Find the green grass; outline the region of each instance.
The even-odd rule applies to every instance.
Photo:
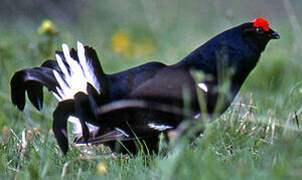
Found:
[[[99,55],[103,67],[107,73],[116,72],[148,61],[157,60],[169,64],[179,60],[200,44],[220,31],[240,23],[242,19],[229,20],[222,17],[215,19],[204,29],[194,23],[198,21],[198,14],[186,11],[181,11],[184,19],[180,21],[174,17],[167,16],[166,20],[172,19],[171,23],[164,26],[153,24],[148,16],[143,19],[122,8],[122,12],[127,12],[133,19],[128,21],[133,25],[125,25],[122,17],[116,9],[109,12],[117,16],[101,21],[96,18],[89,22],[85,22],[85,16],[78,19],[78,24],[66,26],[57,22],[59,34],[54,37],[52,46],[47,40],[47,35],[37,35],[38,24],[29,22],[25,23],[15,22],[0,26],[0,128],[0,178],[7,179],[118,179],[299,179],[302,175],[302,121],[302,81],[301,48],[295,40],[296,36],[287,28],[288,22],[279,20],[274,27],[281,35],[281,40],[270,42],[255,70],[249,76],[233,104],[224,114],[213,121],[200,122],[205,128],[205,132],[192,143],[188,141],[188,137],[181,138],[176,141],[172,140],[168,145],[163,142],[163,147],[168,146],[168,152],[164,147],[158,155],[139,155],[135,157],[120,155],[112,155],[107,148],[102,146],[86,147],[76,147],[71,144],[71,149],[67,156],[63,156],[51,131],[52,123],[52,113],[56,105],[56,101],[46,89],[44,107],[41,112],[37,112],[29,102],[26,106],[24,112],[19,112],[10,102],[9,82],[14,72],[20,69],[40,65],[44,59],[53,58],[54,49],[60,49],[61,42],[66,42],[75,48],[75,40],[81,40],[85,43],[95,47]],[[125,30],[133,49],[125,53],[118,53],[113,50],[111,44],[111,37],[121,29]],[[154,52],[135,51],[135,45],[140,45],[147,36]],[[106,173],[98,173],[98,167],[102,163],[106,168]],[[22,131],[27,143],[22,149]],[[110,8],[113,4],[107,3],[102,9]],[[159,11],[158,16],[165,16],[164,11]],[[224,25],[217,30],[215,23]],[[35,134],[35,127],[40,132]]]

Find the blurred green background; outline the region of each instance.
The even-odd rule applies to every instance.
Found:
[[[77,178],[83,175],[96,178],[100,176],[109,179],[154,179],[159,177],[163,179],[181,179],[192,178],[219,179],[223,178],[242,179],[273,179],[296,178],[302,176],[302,148],[300,123],[302,116],[302,29],[302,0],[256,0],[252,1],[232,0],[228,1],[216,0],[95,0],[88,1],[82,0],[28,0],[24,1],[12,0],[1,0],[0,8],[0,129],[2,129],[0,151],[1,162],[0,167],[0,177],[25,178],[64,177]],[[167,156],[157,156],[151,159],[141,156],[131,159],[121,157],[109,159],[102,156],[98,149],[92,149],[92,160],[85,156],[85,152],[76,149],[65,158],[60,154],[53,136],[50,131],[52,115],[56,102],[50,93],[46,93],[45,109],[37,113],[29,103],[26,107],[25,113],[20,113],[11,105],[10,98],[9,82],[14,72],[21,69],[40,65],[45,59],[54,58],[55,49],[60,50],[63,42],[75,47],[78,40],[95,48],[106,73],[114,73],[150,61],[158,61],[170,64],[178,61],[207,40],[225,30],[242,23],[253,20],[258,17],[265,17],[273,29],[279,32],[281,39],[269,43],[254,71],[250,74],[233,105],[225,114],[209,126],[195,149],[190,149],[185,141]],[[17,149],[23,131],[32,130],[36,126],[43,135],[31,141],[33,146],[37,146],[42,150],[38,151],[32,149],[28,150],[26,155]],[[108,173],[96,175],[98,162],[105,162]],[[236,103],[251,104],[256,107],[252,112],[249,108],[238,109]],[[63,171],[64,164],[68,170]]]

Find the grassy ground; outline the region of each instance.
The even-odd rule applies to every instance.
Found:
[[[9,23],[0,25],[0,61],[1,65],[0,78],[0,137],[0,178],[7,179],[57,179],[61,178],[70,179],[219,179],[300,179],[302,175],[302,145],[301,128],[302,98],[301,43],[295,40],[301,37],[292,33],[290,23],[286,20],[272,22],[272,26],[281,34],[281,39],[270,43],[262,56],[259,64],[249,77],[232,105],[222,116],[211,122],[201,122],[205,128],[204,133],[190,145],[186,137],[176,142],[172,141],[169,145],[163,143],[161,153],[157,155],[140,155],[136,157],[117,155],[112,155],[107,148],[102,146],[92,147],[73,147],[66,157],[62,155],[51,131],[52,113],[57,101],[45,90],[45,98],[44,109],[39,113],[28,103],[23,114],[11,105],[10,98],[9,82],[14,72],[22,68],[40,65],[43,59],[53,58],[54,49],[60,49],[61,42],[66,42],[75,48],[75,40],[80,40],[95,47],[99,53],[101,62],[106,72],[111,73],[136,65],[153,60],[157,60],[169,64],[179,60],[196,47],[210,37],[223,30],[250,19],[239,19],[231,20],[220,18],[215,19],[204,28],[196,24],[198,18],[186,11],[179,11],[183,19],[178,19],[173,16],[165,16],[155,11],[156,15],[174,20],[165,26],[154,24],[157,17],[146,16],[152,12],[145,12],[146,26],[140,18],[137,22],[127,22],[134,25],[126,25],[120,15],[97,23],[98,19],[85,23],[85,18],[79,20],[79,25],[65,25],[58,22],[56,26],[58,32],[52,36],[37,33],[38,25],[34,23]],[[137,18],[135,13],[127,12],[129,16]],[[106,8],[114,6],[108,2]],[[118,14],[117,9],[111,13]]]

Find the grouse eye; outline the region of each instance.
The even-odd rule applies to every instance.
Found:
[[[263,33],[264,31],[262,28],[258,27],[256,29],[257,34],[258,33]]]

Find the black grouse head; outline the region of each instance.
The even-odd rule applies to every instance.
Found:
[[[270,28],[269,23],[263,18],[257,18],[252,22],[246,23],[242,25],[242,32],[244,37],[256,44],[261,52],[265,49],[265,47],[270,40],[273,39],[279,39],[280,37],[278,33]]]
[[[257,64],[263,51],[268,43],[272,39],[279,39],[280,37],[278,33],[271,29],[268,22],[262,18],[257,18],[253,21],[242,24],[227,30],[214,37],[196,49],[182,60],[180,63],[176,64],[176,67],[184,67],[190,69],[200,70],[217,80],[219,77],[226,78],[231,78],[231,84],[233,91],[233,96],[237,93],[245,79]],[[220,82],[226,82],[225,80]]]

